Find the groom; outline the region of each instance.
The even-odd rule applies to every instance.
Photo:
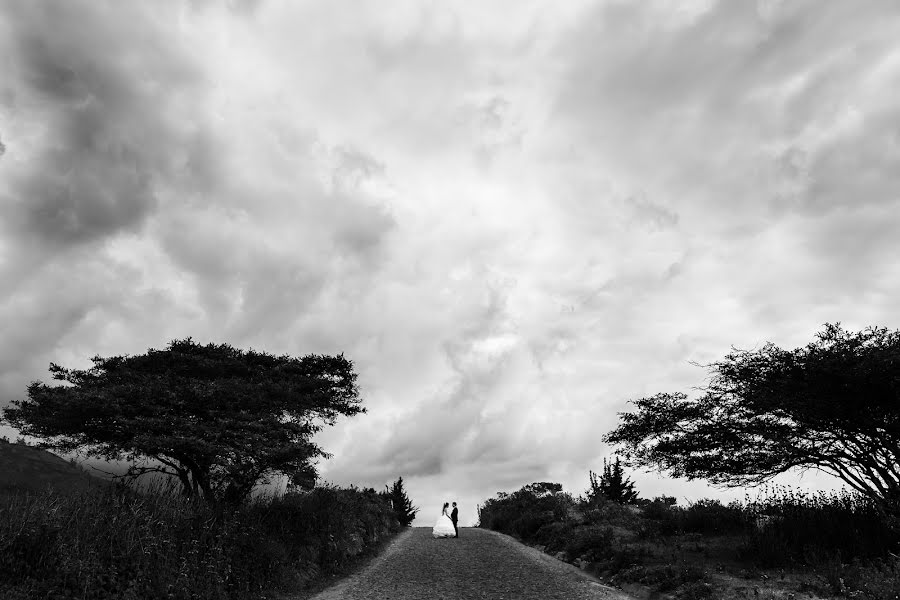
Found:
[[[453,525],[455,532],[455,537],[457,538],[459,537],[458,532],[458,515],[457,502],[452,502],[453,508],[450,515]]]

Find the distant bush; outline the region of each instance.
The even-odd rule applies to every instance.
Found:
[[[389,506],[376,496],[351,488],[320,487],[302,494],[291,494],[278,499],[260,499],[236,508],[215,508],[160,488],[140,495],[125,489],[65,495],[51,493],[0,497],[0,597],[21,599],[77,597],[86,600],[106,598],[142,599],[146,598],[231,600],[258,598],[265,590],[297,588],[319,576],[339,570],[348,560],[400,529]]]
[[[664,518],[670,514],[672,507],[676,506],[676,501],[674,497],[658,496],[648,502],[642,503],[643,509],[643,517],[651,519],[660,519]]]
[[[496,498],[489,499],[479,509],[479,527],[490,529],[515,536],[527,542],[533,542],[538,531],[549,523],[570,521],[569,512],[576,505],[570,494],[562,492],[560,484],[536,483],[524,487],[510,494],[499,493]]]

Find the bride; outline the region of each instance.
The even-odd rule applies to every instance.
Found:
[[[443,506],[441,515],[438,519],[433,529],[432,535],[436,538],[447,537],[455,537],[456,533],[453,523],[448,514],[449,503],[445,502]]]

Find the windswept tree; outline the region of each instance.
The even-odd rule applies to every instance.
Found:
[[[390,502],[394,512],[400,524],[405,527],[411,525],[416,515],[419,511],[419,508],[414,506],[412,502],[408,496],[403,483],[402,476],[390,486],[387,486],[382,496]]]
[[[900,503],[900,332],[872,327],[852,334],[837,324],[828,324],[811,344],[788,352],[770,343],[755,351],[734,350],[721,361],[706,365],[712,377],[698,398],[691,400],[681,393],[664,393],[634,401],[636,412],[621,413],[619,426],[603,438],[607,443],[622,445],[618,450],[633,466],[654,467],[677,477],[698,478],[728,486],[758,485],[792,469],[817,469],[833,475],[893,513]]]
[[[602,473],[598,474],[589,470],[590,487],[587,493],[589,503],[596,503],[602,498],[621,504],[627,504],[634,503],[638,498],[638,493],[634,488],[635,484],[626,476],[620,458],[616,457],[615,462],[608,462],[604,457]]]
[[[333,425],[338,417],[363,413],[352,363],[341,355],[275,356],[264,352],[239,350],[227,344],[200,345],[189,339],[172,341],[165,350],[150,349],[145,355],[92,358],[93,366],[86,370],[67,369],[51,363],[52,378],[66,383],[52,386],[37,381],[27,386],[27,398],[3,410],[4,420],[26,435],[41,438],[40,446],[65,452],[74,451],[109,460],[129,460],[132,464],[126,476],[134,478],[149,473],[161,473],[178,478],[186,495],[199,496],[212,503],[240,504],[257,484],[274,475],[287,475],[291,484],[309,486],[316,478],[315,459],[329,455],[311,440],[325,425]]]

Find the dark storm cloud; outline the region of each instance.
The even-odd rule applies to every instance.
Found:
[[[34,236],[52,245],[65,246],[104,238],[121,231],[136,230],[159,205],[155,189],[160,176],[169,173],[179,140],[177,125],[168,120],[167,111],[180,90],[193,85],[195,76],[172,44],[166,44],[152,16],[119,4],[36,1],[6,3],[3,14],[10,32],[11,72],[21,86],[16,91],[17,102],[12,115],[39,117],[43,125],[42,140],[27,161],[27,171],[18,173],[11,185],[12,203],[5,208],[18,236]]]
[[[187,95],[196,93],[197,74],[175,40],[168,39],[166,18],[173,15],[115,2],[13,1],[0,5],[1,50],[4,74],[0,97],[5,124],[3,134],[9,150],[0,162],[5,181],[0,185],[2,234],[0,267],[4,296],[0,306],[3,339],[9,341],[0,352],[1,404],[20,396],[29,379],[45,378],[47,363],[76,354],[79,361],[96,353],[96,341],[116,320],[134,318],[128,307],[141,307],[148,297],[136,272],[105,255],[99,241],[108,244],[120,235],[137,233],[160,207],[159,188],[181,177],[178,172],[191,138],[191,111],[178,111]],[[156,302],[159,311],[168,305]]]

